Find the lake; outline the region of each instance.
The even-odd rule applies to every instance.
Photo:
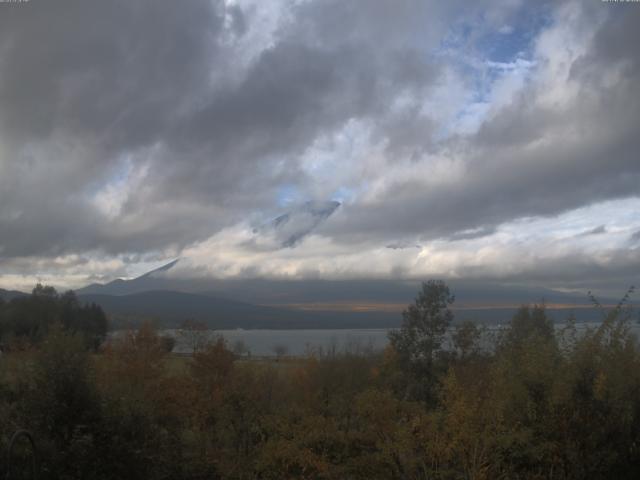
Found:
[[[381,350],[388,344],[388,332],[392,329],[357,329],[277,330],[249,330],[238,329],[234,330],[218,330],[208,332],[211,338],[221,334],[232,350],[237,341],[242,341],[252,356],[275,356],[276,347],[280,346],[286,351],[286,355],[300,356],[321,349],[325,352],[330,351],[342,352],[346,349],[350,351]],[[191,349],[178,330],[162,330],[163,334],[173,336],[177,341],[173,352],[180,353],[191,353]],[[596,322],[576,323],[578,331],[597,326]],[[636,336],[640,338],[640,325],[633,323],[630,328]],[[489,335],[497,333],[502,327],[498,326],[492,326],[487,328]],[[559,330],[565,327],[565,323],[559,323],[554,326]]]
[[[387,333],[390,329],[359,329],[277,330],[249,330],[238,329],[234,330],[217,330],[209,332],[211,337],[221,335],[228,342],[228,347],[232,349],[238,341],[242,341],[252,356],[275,356],[275,347],[283,347],[287,355],[301,356],[317,349],[341,351],[347,348],[352,351],[356,349],[365,349],[381,350],[387,345]],[[190,353],[191,348],[180,334],[179,330],[163,330],[162,333],[173,337],[177,340],[174,352],[179,353]]]

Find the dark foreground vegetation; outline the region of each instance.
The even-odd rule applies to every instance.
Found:
[[[77,334],[81,337],[88,348],[97,349],[106,338],[108,324],[107,319],[101,307],[93,303],[87,304],[81,304],[73,291],[68,291],[60,295],[53,287],[45,286],[38,284],[29,295],[19,296],[5,302],[0,296],[0,344],[4,349],[13,350],[21,350],[27,347],[36,345],[46,338],[53,326],[57,325],[70,334]]]
[[[630,314],[622,303],[607,313],[600,327],[578,334],[571,321],[563,331],[555,330],[543,307],[523,307],[487,350],[483,332],[470,323],[456,326],[452,348],[444,348],[445,334],[453,319],[448,305],[454,300],[442,282],[428,282],[404,315],[403,328],[390,335],[390,346],[381,354],[361,352],[318,353],[307,358],[256,362],[236,358],[221,339],[200,348],[191,358],[171,356],[165,343],[148,324],[95,352],[95,334],[78,326],[60,312],[65,300],[52,294],[48,306],[59,310],[48,318],[54,323],[33,330],[46,309],[32,314],[28,330],[7,329],[7,304],[1,308],[0,323],[11,338],[12,348],[0,357],[0,447],[4,452],[11,432],[26,427],[34,434],[41,456],[41,478],[62,479],[640,479],[640,349],[629,331]]]

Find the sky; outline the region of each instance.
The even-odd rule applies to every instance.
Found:
[[[0,288],[29,290],[38,281],[66,288],[136,276],[174,259],[182,259],[169,274],[179,277],[306,279],[463,279],[543,286],[566,290],[607,288],[621,292],[640,282],[640,3],[582,1],[343,0],[136,0],[32,0],[19,3],[0,3]]]

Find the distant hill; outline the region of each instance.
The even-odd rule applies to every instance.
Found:
[[[0,289],[0,298],[1,298],[6,301],[10,300],[14,298],[25,296],[29,295],[28,294],[23,292],[12,290],[8,290]]]
[[[350,301],[407,304],[412,302],[420,287],[420,280],[323,280],[317,279],[287,280],[239,278],[231,279],[199,278],[177,278],[171,275],[171,271],[181,260],[175,260],[136,278],[128,280],[120,279],[104,284],[93,284],[75,291],[80,295],[96,294],[113,295],[126,295],[159,290],[200,294],[254,304],[280,306],[288,304],[349,302]],[[451,290],[456,296],[455,306],[468,308],[477,307],[484,308],[494,306],[516,306],[529,303],[539,303],[571,305],[590,305],[586,293],[569,293],[538,287],[510,286],[481,282],[459,280],[449,282]],[[614,299],[600,298],[601,303],[616,303]]]
[[[115,317],[122,323],[123,319],[141,320],[145,318],[155,320],[159,325],[171,328],[178,327],[183,320],[192,319],[203,322],[211,328],[222,329],[231,329],[240,328],[251,329],[360,328],[385,328],[398,326],[401,322],[398,313],[380,312],[313,312],[256,305],[203,295],[171,291],[149,291],[128,295],[83,294],[78,298],[83,302],[92,302],[101,306],[110,316]]]
[[[158,268],[148,272],[140,276],[129,280],[121,279],[116,279],[105,284],[94,283],[82,288],[76,290],[77,295],[91,295],[95,294],[108,295],[128,295],[156,290],[179,291],[183,291],[194,293],[198,291],[199,283],[172,279],[162,275],[178,264],[179,258]]]
[[[402,306],[411,303],[417,291],[417,285],[388,281],[379,282],[364,281],[328,282],[324,281],[272,282],[265,280],[239,280],[215,285],[222,291],[228,294],[263,300],[272,300],[274,304],[268,305],[245,302],[211,294],[158,289],[126,294],[85,293],[90,287],[76,291],[82,303],[97,303],[110,316],[112,329],[135,325],[146,319],[152,320],[161,327],[176,328],[186,319],[198,320],[215,329],[329,329],[352,328],[392,328],[400,326]],[[462,288],[453,307],[456,321],[469,320],[490,324],[509,322],[522,298],[532,301],[545,300],[549,306],[547,311],[557,321],[562,322],[573,312],[580,321],[598,321],[602,313],[588,307],[588,301],[575,295],[561,294],[534,299],[533,295],[549,292],[523,289],[507,289],[499,299],[491,287],[472,289]],[[387,309],[360,311],[347,307],[322,310],[323,302],[347,300],[354,296],[371,300],[383,298],[399,301],[397,310]],[[95,288],[108,291],[115,289],[120,292],[143,287],[157,280],[151,274],[159,269],[132,280],[119,280]],[[29,295],[23,292],[0,289],[0,298],[6,300]],[[320,308],[304,308],[305,304],[315,302]],[[288,307],[287,302],[299,304]],[[170,264],[161,268],[172,268]]]
[[[154,319],[167,326],[175,326],[187,319],[202,321],[215,328],[255,328],[266,324],[287,326],[292,317],[288,313],[266,307],[261,307],[245,303],[188,293],[172,291],[147,291],[128,295],[80,294],[79,299],[84,302],[93,302],[101,306],[108,314],[140,318],[149,318]]]
[[[131,280],[118,279],[106,284],[93,284],[76,291],[82,301],[97,303],[114,318],[140,319],[152,318],[164,325],[175,326],[187,318],[197,319],[217,328],[370,328],[393,327],[400,324],[402,308],[413,301],[420,287],[419,280],[333,280],[214,279],[210,278],[200,279],[176,278],[172,273],[181,260],[177,259]],[[456,298],[454,308],[456,319],[470,319],[485,323],[503,323],[509,320],[519,305],[544,302],[555,319],[561,321],[574,312],[579,321],[591,321],[600,319],[599,313],[590,307],[590,302],[586,294],[561,292],[538,287],[509,286],[484,282],[458,280],[450,282],[450,287]],[[354,307],[358,304],[380,305],[380,309],[368,308],[366,312]],[[602,304],[616,303],[615,299],[599,298]]]
[[[203,322],[211,329],[321,329],[394,328],[400,326],[402,319],[400,311],[305,310],[290,308],[279,308],[240,302],[210,296],[171,291],[150,291],[129,295],[115,295],[87,294],[79,296],[80,301],[97,303],[112,318],[112,328],[121,328],[127,326],[134,326],[145,319],[153,320],[158,326],[166,328],[177,328],[184,320],[191,319]],[[488,324],[507,323],[516,311],[517,307],[453,308],[456,321],[469,320]],[[565,321],[571,313],[575,314],[579,321],[596,321],[601,319],[601,313],[594,309],[578,305],[575,309],[551,307],[547,309],[550,316],[559,322]]]

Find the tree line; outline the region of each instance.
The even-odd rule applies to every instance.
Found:
[[[221,337],[201,347],[189,358],[171,356],[155,329],[148,323],[93,352],[81,332],[55,324],[31,350],[9,353],[0,360],[0,447],[5,447],[10,431],[28,427],[36,438],[41,456],[41,478],[94,479],[477,479],[634,479],[640,476],[640,349],[630,330],[631,317],[624,300],[615,308],[604,313],[599,326],[580,330],[571,320],[561,331],[554,327],[543,306],[523,306],[504,329],[487,343],[486,332],[471,323],[455,325],[450,307],[455,299],[444,282],[425,282],[415,301],[404,311],[402,327],[391,333],[389,345],[383,352],[333,351],[278,362],[250,361],[236,357]]]
[[[20,349],[26,346],[38,344],[46,338],[53,326],[57,324],[68,333],[82,336],[87,346],[96,350],[106,338],[108,323],[107,318],[101,307],[93,303],[87,304],[81,304],[73,291],[68,291],[62,294],[58,293],[55,288],[38,284],[32,291],[31,295],[16,297],[7,302],[0,297],[0,338],[4,349]]]

